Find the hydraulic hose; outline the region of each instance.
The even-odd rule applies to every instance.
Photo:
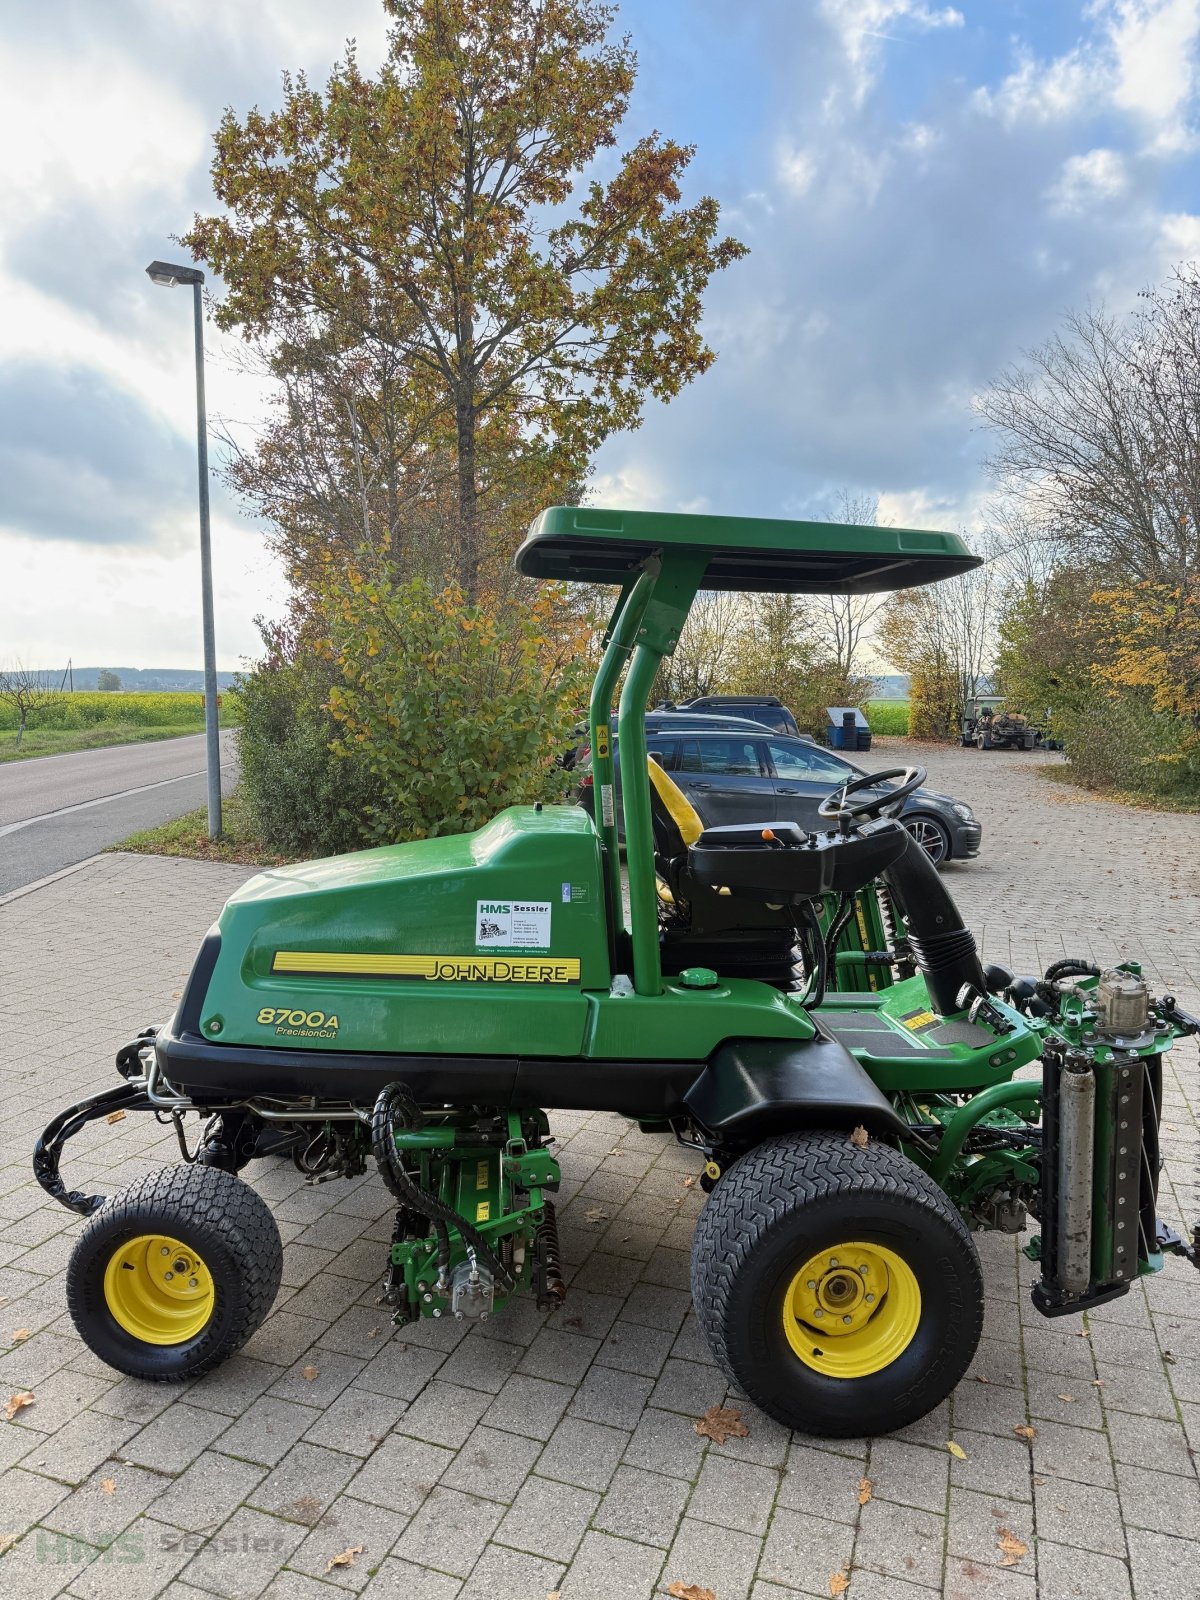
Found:
[[[880,875],[895,897],[906,924],[909,948],[915,965],[924,977],[933,1009],[944,1017],[961,1009],[956,998],[965,984],[984,994],[986,985],[973,934],[967,929],[949,891],[929,856],[910,834],[901,853]],[[893,825],[889,819],[860,826],[860,834]]]
[[[486,1239],[457,1212],[423,1189],[409,1178],[398,1158],[394,1136],[396,1122],[411,1131],[421,1127],[423,1116],[413,1097],[403,1084],[395,1082],[381,1090],[373,1108],[371,1122],[372,1151],[386,1187],[401,1203],[429,1220],[438,1241],[440,1276],[444,1278],[448,1255],[448,1225],[456,1228],[464,1242],[486,1263],[505,1292],[511,1292],[514,1286],[512,1277]]]

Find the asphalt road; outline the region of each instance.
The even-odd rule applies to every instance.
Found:
[[[20,888],[90,856],[140,830],[166,822],[206,804],[204,735],[195,735],[0,764],[0,895]],[[222,787],[228,793],[235,773],[233,734],[225,730],[222,738]]]

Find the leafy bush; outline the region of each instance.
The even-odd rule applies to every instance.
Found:
[[[398,586],[353,572],[334,606],[327,653],[339,672],[328,701],[339,731],[333,749],[345,761],[365,764],[376,781],[363,819],[366,832],[379,843],[461,832],[478,827],[505,805],[560,799],[569,779],[555,759],[569,741],[581,696],[580,669],[575,663],[556,673],[543,663],[549,600],[544,597],[526,610],[510,606],[499,616],[465,603],[457,588],[436,591],[422,579]]]
[[[334,854],[357,848],[368,841],[362,820],[376,793],[374,783],[362,760],[340,758],[331,747],[337,731],[327,705],[337,674],[335,666],[313,650],[277,635],[267,637],[268,657],[239,684],[237,692],[241,718],[239,746],[241,773],[239,792],[255,834],[270,848],[288,857]]]
[[[78,730],[113,723],[142,727],[185,726],[194,723],[198,730],[204,722],[203,694],[165,691],[145,693],[98,691],[79,691],[63,694],[39,716],[40,727]],[[14,707],[0,703],[0,729],[11,730],[17,727],[17,714]],[[236,704],[230,694],[222,694],[222,718],[227,721]]]
[[[1055,732],[1064,738],[1070,769],[1086,786],[1177,798],[1200,796],[1200,750],[1194,741],[1194,731],[1180,719],[1154,710],[1145,696],[1133,692],[1098,689],[1086,707],[1065,709],[1055,715]]]

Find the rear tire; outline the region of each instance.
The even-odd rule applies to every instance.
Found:
[[[748,1152],[720,1177],[699,1220],[693,1243],[691,1285],[696,1311],[714,1355],[727,1376],[763,1411],[796,1430],[837,1438],[885,1433],[908,1425],[936,1407],[960,1381],[975,1354],[983,1322],[983,1283],[975,1248],[964,1222],[943,1191],[909,1160],[881,1142],[858,1148],[843,1132],[819,1132],[776,1137]],[[867,1304],[867,1285],[883,1289]]]
[[[197,1164],[166,1169],[140,1179],[95,1212],[76,1243],[67,1268],[67,1306],[81,1338],[100,1359],[124,1374],[153,1381],[177,1381],[207,1372],[241,1347],[264,1321],[279,1288],[283,1251],[275,1220],[263,1199],[237,1177],[216,1167]]]

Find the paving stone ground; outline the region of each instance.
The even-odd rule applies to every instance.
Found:
[[[1027,1300],[1033,1269],[1009,1236],[980,1236],[988,1293],[985,1336],[969,1377],[935,1415],[893,1437],[831,1442],[789,1434],[728,1392],[698,1333],[687,1295],[689,1238],[702,1201],[690,1153],[608,1115],[555,1114],[564,1175],[561,1215],[571,1294],[552,1318],[523,1302],[468,1333],[442,1322],[394,1332],[374,1296],[389,1233],[388,1198],[374,1177],[310,1189],[284,1161],[256,1163],[251,1179],[274,1208],[285,1242],[284,1286],[271,1316],[238,1358],[192,1386],[164,1388],[117,1378],[82,1346],[65,1312],[64,1267],[78,1224],[30,1179],[29,1148],[52,1112],[113,1082],[112,1053],[139,1027],[168,1015],[201,936],[244,871],[190,862],[112,855],[0,905],[3,1076],[0,1157],[0,1398],[28,1389],[36,1398],[0,1430],[0,1595],[81,1600],[345,1600],[544,1600],[648,1600],[675,1582],[709,1588],[722,1600],[829,1596],[831,1575],[848,1572],[850,1600],[1017,1600],[1200,1595],[1200,1277],[1183,1262],[1083,1320],[1042,1321]],[[1200,818],[1128,810],[1038,778],[1046,757],[936,749],[925,752],[933,783],[973,802],[985,826],[983,857],[947,871],[988,956],[1031,971],[1066,953],[1141,959],[1155,984],[1200,1007]],[[1172,1055],[1165,1104],[1163,1213],[1176,1225],[1200,1218],[1197,1053],[1191,1042]],[[176,1155],[170,1130],[137,1115],[91,1129],[68,1150],[71,1185],[109,1191]],[[719,1446],[696,1438],[692,1419],[722,1401],[742,1405],[750,1435]]]

